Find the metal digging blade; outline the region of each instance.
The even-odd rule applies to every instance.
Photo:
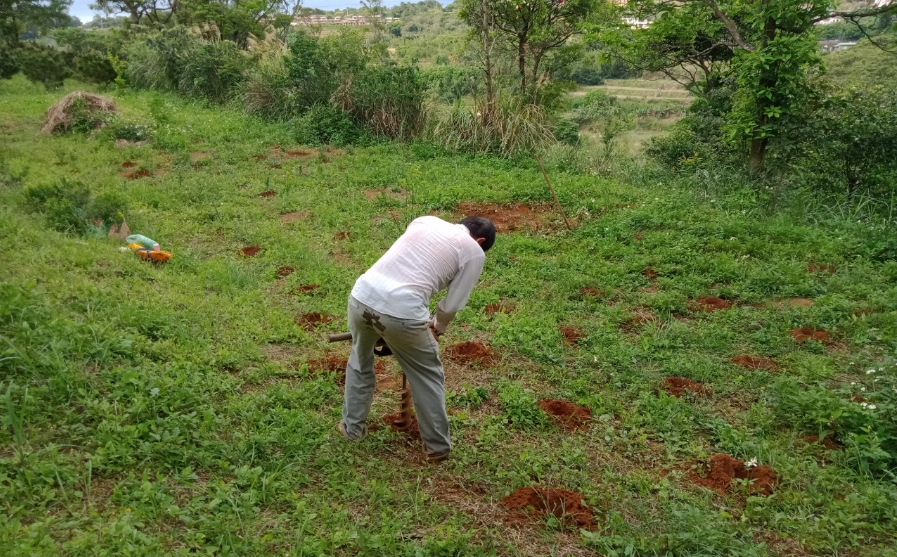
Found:
[[[403,373],[402,389],[400,393],[400,417],[392,423],[399,429],[406,429],[410,426],[412,417],[412,397],[411,392],[407,385],[407,380],[405,374]]]

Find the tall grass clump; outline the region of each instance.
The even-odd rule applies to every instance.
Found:
[[[424,127],[425,121],[424,99],[425,85],[417,69],[410,67],[381,67],[367,70],[355,78],[346,80],[334,94],[333,99],[337,105],[350,115],[355,122],[368,128],[373,135],[405,140],[418,136]]]
[[[497,103],[493,111],[487,111],[482,108],[468,108],[457,105],[437,115],[435,123],[430,132],[431,140],[456,151],[490,153],[509,158],[519,155],[532,153],[555,141],[552,131],[552,126],[544,110],[539,106],[516,100]]]

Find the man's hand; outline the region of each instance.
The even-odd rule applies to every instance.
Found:
[[[438,342],[441,335],[441,334],[437,332],[435,325],[435,319],[431,320],[428,326],[432,334],[437,341]]]

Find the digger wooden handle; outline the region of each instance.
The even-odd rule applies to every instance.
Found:
[[[332,343],[335,342],[348,341],[352,339],[351,333],[342,333],[340,334],[332,334],[328,335],[328,342]]]

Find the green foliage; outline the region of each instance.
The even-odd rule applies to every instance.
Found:
[[[296,141],[301,144],[311,145],[330,144],[339,146],[352,144],[358,142],[363,133],[353,122],[349,115],[341,109],[328,105],[314,105],[301,116],[292,121],[295,132]]]
[[[476,408],[482,405],[485,401],[489,399],[489,391],[487,388],[480,386],[475,387],[466,383],[463,385],[464,389],[462,392],[451,392],[446,394],[446,404],[451,405],[465,407]]]
[[[546,415],[538,406],[532,390],[523,388],[519,382],[503,381],[497,388],[499,402],[506,420],[514,427],[518,429],[532,429],[546,426],[548,422]]]
[[[435,124],[429,133],[431,140],[458,152],[474,152],[491,153],[509,158],[532,153],[551,142],[554,138],[545,112],[538,106],[512,100],[498,105],[488,120],[483,117],[483,109],[469,109],[459,105],[442,111],[435,116]]]
[[[421,78],[427,85],[429,92],[442,102],[449,104],[454,103],[465,97],[478,94],[482,89],[482,72],[467,67],[443,66],[421,71]]]
[[[73,100],[68,109],[68,114],[71,122],[66,130],[67,133],[78,133],[85,134],[105,126],[115,120],[114,114],[99,110],[91,110],[84,98],[77,98]]]
[[[114,140],[122,139],[133,142],[152,140],[154,133],[153,129],[149,126],[143,123],[120,118],[113,118],[104,129],[104,134]]]
[[[73,76],[80,80],[98,84],[112,83],[117,78],[117,73],[111,62],[110,58],[118,55],[125,41],[124,37],[121,32],[112,31],[104,33],[88,32],[77,28],[57,29],[53,35],[55,39],[63,51],[65,57],[73,69]]]
[[[403,140],[409,140],[419,135],[424,126],[426,116],[423,105],[424,97],[424,84],[416,68],[404,67],[379,67],[367,69],[344,83],[334,95],[335,102],[352,117],[353,121],[369,130],[374,135]]]
[[[556,121],[552,132],[554,136],[559,142],[571,145],[576,145],[580,143],[579,130],[579,126],[573,121],[561,118]]]
[[[24,203],[32,210],[43,212],[46,218],[47,226],[56,231],[77,234],[85,234],[97,227],[96,221],[103,221],[105,225],[123,222],[126,205],[126,199],[118,192],[106,192],[93,196],[90,190],[83,184],[62,179],[57,183],[26,186],[23,190]]]
[[[42,84],[49,90],[61,87],[65,78],[71,77],[71,71],[61,53],[52,47],[29,43],[24,43],[17,51],[17,63],[25,76],[33,82]]]
[[[825,79],[843,87],[876,85],[889,88],[897,79],[897,56],[893,52],[897,47],[897,36],[891,35],[884,35],[875,37],[876,43],[880,44],[883,48],[874,45],[867,39],[860,40],[857,45],[846,50],[830,53],[823,56],[826,72]]]

